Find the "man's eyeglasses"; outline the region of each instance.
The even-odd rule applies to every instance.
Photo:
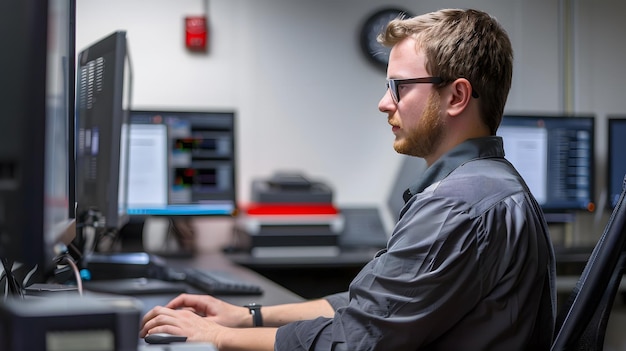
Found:
[[[406,84],[441,84],[444,80],[440,77],[420,77],[422,78],[398,79],[387,79],[386,85],[391,94],[392,98],[396,104],[400,102],[399,86]],[[472,97],[477,98],[479,97],[478,93],[472,88]]]

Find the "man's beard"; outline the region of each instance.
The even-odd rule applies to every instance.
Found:
[[[399,153],[422,158],[432,154],[439,144],[443,135],[443,125],[440,116],[440,107],[439,94],[434,92],[429,95],[426,106],[418,123],[414,129],[408,131],[407,137],[399,142],[394,143],[394,150]]]

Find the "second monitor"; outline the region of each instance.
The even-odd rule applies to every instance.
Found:
[[[235,112],[148,111],[131,111],[130,124],[128,214],[135,216],[180,216],[233,215],[236,209],[235,160]]]
[[[594,116],[546,115],[505,115],[497,133],[504,138],[505,156],[517,169],[524,178],[536,199],[546,212],[574,211],[578,210],[591,211],[595,210],[594,195],[594,142],[595,120]]]

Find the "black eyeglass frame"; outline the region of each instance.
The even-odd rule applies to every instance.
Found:
[[[400,102],[399,86],[407,84],[440,84],[444,82],[443,78],[435,76],[431,77],[426,77],[403,79],[387,79],[386,87],[390,92],[392,98],[396,104]],[[472,88],[472,98],[478,98],[479,94]]]

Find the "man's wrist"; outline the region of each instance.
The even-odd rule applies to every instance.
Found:
[[[252,317],[252,323],[253,327],[262,327],[263,325],[263,320],[261,312],[261,309],[262,305],[254,303],[251,303],[244,306],[248,308],[250,313]]]

